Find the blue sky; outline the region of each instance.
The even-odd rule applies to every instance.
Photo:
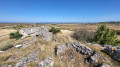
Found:
[[[120,0],[0,0],[0,22],[93,22],[110,21],[120,21]]]

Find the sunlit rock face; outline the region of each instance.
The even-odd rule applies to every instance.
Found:
[[[43,36],[41,37],[45,40],[47,40],[47,41],[52,39],[52,34],[53,33],[49,32],[49,28],[47,27],[34,27],[32,28],[24,28],[19,31],[19,33],[23,35],[24,36],[20,39],[22,39],[30,35],[41,36]]]

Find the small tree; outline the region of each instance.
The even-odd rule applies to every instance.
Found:
[[[111,30],[107,28],[106,24],[102,24],[98,29],[97,34],[95,37],[96,42],[103,45],[106,44],[112,45],[119,44],[116,42],[120,42],[116,39],[116,32]]]
[[[51,27],[51,30],[50,28],[49,32],[53,32],[53,34],[59,33],[60,31],[60,29],[59,28]]]

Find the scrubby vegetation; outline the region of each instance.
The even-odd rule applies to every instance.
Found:
[[[13,47],[13,45],[9,44],[11,45],[5,45],[0,47],[0,50],[3,51],[7,50]]]
[[[119,42],[116,38],[116,32],[111,30],[106,27],[106,24],[102,24],[98,29],[97,34],[95,37],[95,42],[103,45],[107,44],[110,45],[120,45],[120,40]]]
[[[24,35],[20,34],[17,30],[17,32],[8,34],[10,35],[10,39],[14,39],[15,38],[17,40],[23,36]]]
[[[78,31],[77,29],[73,35],[74,38],[80,41],[92,42],[94,39],[96,33],[92,32],[93,31],[88,31],[85,29],[79,29]]]
[[[98,28],[97,32],[93,33],[95,32],[91,32],[83,29],[82,31],[82,29],[75,31],[74,35],[72,36],[75,38],[80,41],[92,42],[97,43],[103,45],[109,45],[120,46],[120,40],[115,39],[117,38],[116,33],[117,32],[117,34],[120,34],[120,31],[115,31],[111,30],[107,28],[106,24],[103,24],[99,27]]]
[[[60,28],[51,27],[51,30],[50,28],[49,32],[53,32],[53,34],[59,33],[60,32]]]

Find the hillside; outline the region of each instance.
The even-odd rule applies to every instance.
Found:
[[[104,50],[106,48],[104,45],[104,47],[97,44],[89,43],[85,42],[81,42],[75,39],[71,36],[71,35],[75,32],[67,29],[62,29],[60,33],[56,34],[49,32],[50,27],[49,26],[51,25],[45,25],[47,26],[31,27],[27,27],[23,28],[23,26],[21,29],[2,29],[0,33],[1,38],[0,39],[0,45],[1,47],[5,45],[12,44],[13,46],[13,47],[9,49],[4,51],[0,51],[0,67],[118,67],[120,66],[120,62],[119,60],[117,61],[113,59],[110,55],[105,52],[104,52],[100,50]],[[20,30],[23,34],[23,36],[22,38],[18,40],[14,39],[9,39],[9,35],[8,34],[12,32],[16,31],[18,30],[20,33]],[[24,34],[27,32],[30,34],[28,35]]]

